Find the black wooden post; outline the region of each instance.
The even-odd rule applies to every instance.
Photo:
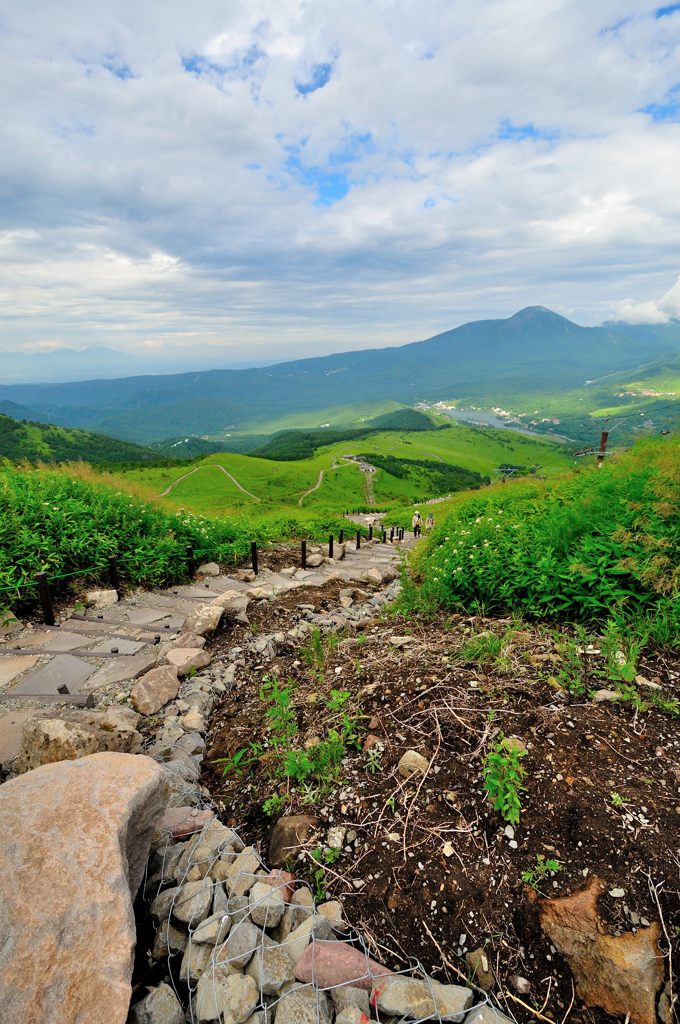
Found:
[[[390,530],[390,543],[393,543],[394,541],[394,535],[395,531],[393,526]]]
[[[382,535],[382,542],[384,545],[387,541],[387,535],[385,530],[383,530]]]
[[[252,569],[255,575],[259,574],[258,573],[258,556],[257,543],[253,541],[251,544],[251,559]]]
[[[361,537],[360,530],[356,530],[356,550],[359,550],[361,546]]]
[[[195,577],[196,565],[194,555],[194,550],[192,545],[186,545],[186,561],[187,575],[191,578]]]
[[[35,576],[38,587],[39,595],[43,613],[43,620],[45,625],[52,626],[56,623],[51,598],[49,584],[46,572],[41,572]]]
[[[344,530],[340,530],[339,537],[339,543],[342,544],[344,543]]]
[[[120,595],[121,586],[116,556],[110,555],[107,560],[108,562],[108,570],[109,580],[112,588]]]
[[[334,538],[333,534],[330,534],[328,544],[328,557],[333,559],[334,555]]]
[[[301,565],[302,569],[306,569],[307,563],[307,559],[306,540],[302,540],[301,545]]]
[[[373,539],[373,526],[371,523],[369,526],[369,538],[368,536],[369,541]]]

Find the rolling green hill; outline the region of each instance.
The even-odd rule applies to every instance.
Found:
[[[126,439],[147,443],[182,434],[207,435],[216,439],[240,433],[271,433],[290,414],[317,413],[316,427],[323,411],[351,403],[389,402],[413,405],[420,400],[456,399],[467,402],[477,399],[501,403],[513,397],[524,403],[520,411],[530,412],[540,398],[551,402],[606,374],[631,372],[655,360],[676,358],[680,341],[680,323],[667,325],[663,331],[618,325],[584,328],[542,307],[530,307],[507,319],[472,322],[429,339],[393,348],[357,351],[245,370],[226,370],[35,386],[0,386],[0,401],[11,401],[31,410],[35,419],[104,432]]]
[[[156,460],[159,456],[153,451],[128,442],[85,431],[29,421],[20,421],[0,413],[0,457],[14,461],[47,462],[86,461],[93,464],[110,463],[138,463]]]
[[[320,447],[305,459],[279,461],[230,452],[218,453],[184,467],[140,467],[108,478],[118,487],[155,501],[163,507],[219,516],[246,511],[257,516],[269,510],[333,510],[337,512],[368,506],[385,508],[394,503],[409,503],[464,487],[479,485],[482,477],[498,478],[501,466],[510,464],[541,475],[559,473],[573,463],[568,450],[554,442],[534,439],[511,431],[481,429],[453,423],[449,429],[378,432]],[[361,469],[360,457],[376,468],[372,474]],[[464,472],[478,474],[480,478],[466,476]]]

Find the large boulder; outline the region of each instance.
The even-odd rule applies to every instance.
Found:
[[[68,1021],[92,1024],[125,1024],[130,1003],[133,957],[136,937],[133,900],[144,874],[152,832],[165,803],[164,777],[160,766],[145,756],[101,752],[77,760],[45,765],[0,786],[0,831],[4,839],[0,848],[0,1020],[25,1024],[63,1024]]]
[[[660,927],[657,921],[648,927],[616,935],[609,934],[598,913],[597,900],[608,887],[594,874],[585,887],[569,896],[541,901],[539,906],[541,926],[554,945],[565,958],[574,976],[578,995],[588,1007],[597,1007],[616,1017],[627,1017],[634,1024],[656,1024],[656,997],[664,982],[664,957],[659,945]]]
[[[24,723],[22,731],[22,744],[17,766],[20,771],[28,771],[43,765],[65,760],[73,760],[90,754],[107,751],[126,753],[136,753],[142,750],[142,737],[136,727],[140,716],[130,709],[118,706],[112,706],[103,711],[80,710],[37,713]]]

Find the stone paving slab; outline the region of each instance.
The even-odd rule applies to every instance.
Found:
[[[36,714],[36,708],[31,708],[9,712],[0,718],[0,765],[17,756],[21,748],[23,724],[27,719]]]
[[[60,630],[55,632],[54,638],[49,640],[41,645],[41,649],[46,652],[57,653],[67,653],[75,649],[87,647],[94,642],[94,637],[89,638],[85,635]]]
[[[153,626],[148,629],[133,626],[125,623],[119,624],[97,620],[81,620],[69,619],[64,622],[63,626],[82,634],[94,634],[94,639],[102,637],[115,637],[121,639],[139,640],[147,643],[153,641],[157,631]]]
[[[134,625],[144,626],[164,620],[169,618],[169,613],[167,608],[161,608],[149,606],[138,606],[127,608],[119,606],[107,610],[103,613],[104,621],[126,621]]]
[[[19,683],[9,691],[13,694],[23,694],[58,693],[58,686],[67,685],[70,693],[80,693],[82,685],[95,671],[95,666],[69,654],[58,654],[50,661],[38,669],[23,676]]]
[[[4,687],[22,673],[32,668],[38,663],[39,659],[38,655],[3,655],[0,659],[0,687]]]
[[[103,687],[136,679],[147,671],[156,666],[158,654],[157,646],[149,651],[113,660],[99,669],[82,684],[81,688],[82,692],[92,692]]]
[[[148,645],[143,641],[135,641],[110,637],[102,641],[88,651],[88,655],[95,657],[101,654],[107,654],[116,653],[122,656],[127,656],[136,654]]]

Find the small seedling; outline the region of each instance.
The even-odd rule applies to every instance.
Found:
[[[537,890],[539,884],[548,877],[554,877],[561,869],[561,864],[559,860],[551,858],[546,859],[543,854],[537,854],[534,866],[522,872],[522,880],[532,889]]]
[[[526,772],[520,762],[527,751],[501,734],[486,756],[484,767],[484,787],[494,808],[500,813],[504,820],[512,824],[517,824],[520,818],[521,808],[519,793],[525,789],[523,782]]]
[[[371,747],[365,752],[366,766],[366,770],[371,774],[375,774],[383,770],[381,762],[382,751],[377,747]]]
[[[285,797],[277,794],[273,794],[264,801],[262,807],[263,813],[270,817],[278,817],[283,811],[285,807],[286,801]]]
[[[627,802],[618,792],[612,791],[610,793],[610,801],[614,807],[619,808],[626,806]]]

